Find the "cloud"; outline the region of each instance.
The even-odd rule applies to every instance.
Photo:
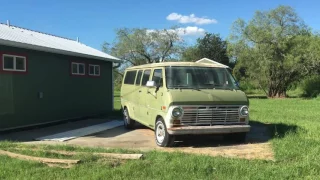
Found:
[[[205,30],[202,28],[201,28],[194,26],[188,26],[184,28],[177,28],[176,30],[179,36],[196,36],[203,35],[205,34]]]
[[[203,17],[196,17],[195,14],[191,14],[187,16],[176,13],[170,13],[166,18],[167,20],[174,21],[179,21],[177,22],[185,24],[188,23],[194,23],[198,25],[209,24],[215,24],[219,22],[215,19],[211,19]]]
[[[185,36],[199,36],[204,35],[206,31],[202,28],[200,28],[196,26],[186,26],[188,27],[183,27],[174,29],[170,29],[167,31],[172,32],[173,32],[177,33],[180,37]],[[148,28],[147,33],[155,32],[155,30],[153,29],[149,29]]]

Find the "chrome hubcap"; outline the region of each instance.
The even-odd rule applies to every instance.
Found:
[[[156,134],[157,140],[160,144],[161,143],[164,141],[165,135],[165,129],[163,124],[162,123],[158,125],[156,130]]]

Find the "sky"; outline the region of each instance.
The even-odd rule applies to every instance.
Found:
[[[312,0],[271,0],[267,1],[257,0],[244,0],[240,1],[222,0],[137,0],[128,0],[59,0],[47,1],[33,0],[1,0],[0,13],[0,22],[5,23],[10,19],[10,24],[29,29],[77,40],[77,36],[81,42],[94,48],[101,50],[101,45],[105,42],[112,43],[116,37],[116,29],[123,28],[135,28],[162,29],[177,26],[181,28],[179,32],[184,39],[190,44],[194,43],[196,38],[200,37],[206,32],[219,34],[223,38],[228,37],[232,23],[239,18],[246,20],[250,20],[253,16],[256,10],[265,11],[275,8],[279,5],[287,5],[293,7],[301,18],[314,30],[320,30],[320,1]],[[180,33],[185,31],[185,34]]]

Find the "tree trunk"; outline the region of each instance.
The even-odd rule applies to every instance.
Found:
[[[288,88],[284,87],[277,87],[271,86],[269,87],[268,96],[270,98],[285,98],[287,97],[286,90]]]

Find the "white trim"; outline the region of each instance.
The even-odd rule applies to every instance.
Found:
[[[5,71],[13,71],[22,72],[26,72],[27,70],[26,62],[26,58],[25,56],[21,56],[8,54],[3,54],[2,57],[2,70]],[[7,57],[12,57],[13,59],[13,69],[5,68],[4,65],[4,58]],[[24,70],[20,70],[16,69],[16,58],[22,58],[24,63]]]
[[[85,63],[72,62],[71,65],[71,71],[72,75],[85,75],[86,74],[86,70]],[[79,73],[79,65],[83,65],[84,71],[83,73]],[[74,64],[77,65],[77,71],[75,74],[73,71],[73,66]]]
[[[101,70],[100,65],[93,64],[89,64],[89,68],[88,71],[90,76],[100,76],[101,72],[100,71]],[[97,68],[98,66],[99,70],[99,74],[95,74],[95,68]],[[90,73],[90,68],[92,65],[94,69],[93,74],[91,71]]]

